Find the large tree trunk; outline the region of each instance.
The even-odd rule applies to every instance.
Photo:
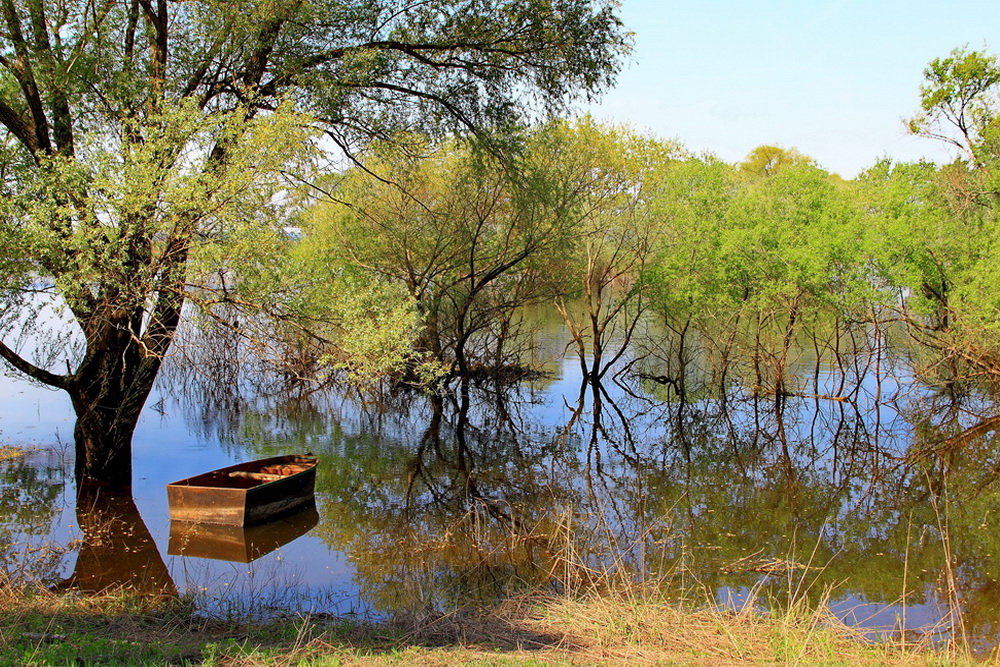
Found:
[[[126,389],[116,386],[118,378],[96,378],[86,390],[69,392],[77,417],[74,433],[76,457],[75,472],[77,484],[94,483],[123,490],[130,488],[132,479],[131,450],[132,437],[143,406],[152,386],[152,379],[141,386],[134,384]]]
[[[60,375],[39,367],[26,360],[0,340],[0,358],[27,376],[51,386],[65,390],[69,395],[77,417],[74,433],[76,446],[76,478],[78,485],[85,482],[124,490],[131,486],[131,439],[143,406],[150,392],[179,318],[177,309],[166,322],[166,326],[158,325],[154,334],[141,339],[127,326],[104,325],[104,335],[88,336],[86,356],[76,371],[67,375]],[[132,321],[141,323],[143,319],[141,310]]]
[[[74,433],[76,453],[75,475],[78,484],[94,484],[121,489],[130,489],[132,480],[131,449],[133,434],[162,362],[162,356],[153,353],[138,342],[139,338],[126,326],[108,327],[107,334],[96,340],[89,341],[87,355],[67,388],[77,417]]]

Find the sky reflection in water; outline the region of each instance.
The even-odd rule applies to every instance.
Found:
[[[719,604],[779,604],[800,596],[817,603],[832,588],[830,608],[850,622],[867,627],[945,634],[957,619],[979,647],[995,645],[1000,615],[1000,538],[991,521],[999,503],[992,405],[971,395],[951,396],[916,387],[901,360],[879,384],[866,367],[845,371],[863,379],[852,401],[757,398],[735,389],[724,397],[692,380],[688,403],[680,404],[665,386],[630,375],[597,388],[582,382],[577,361],[556,359],[550,376],[502,393],[486,386],[440,398],[412,394],[377,400],[332,392],[304,397],[239,395],[240,378],[219,382],[177,368],[162,377],[135,435],[134,503],[119,503],[114,533],[136,536],[138,560],[126,558],[124,542],[94,540],[96,519],[76,510],[70,463],[72,414],[65,396],[9,379],[0,384],[0,434],[5,444],[41,446],[24,460],[0,462],[0,535],[6,568],[23,570],[29,560],[54,578],[97,585],[109,577],[134,584],[134,569],[144,570],[160,591],[196,592],[206,612],[221,614],[293,612],[379,614],[487,601],[527,589],[605,586],[611,580],[595,573],[628,569],[629,577],[655,583],[673,599],[704,603],[709,590]],[[168,518],[164,486],[172,481],[241,460],[309,450],[319,456],[316,526],[282,546],[259,547],[249,563],[180,555]],[[799,392],[837,395],[843,370],[801,359]],[[963,614],[951,617],[948,599],[957,600]],[[46,544],[50,563],[36,556]]]

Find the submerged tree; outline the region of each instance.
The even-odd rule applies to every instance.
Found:
[[[853,306],[853,293],[864,280],[857,267],[862,261],[857,242],[858,218],[846,191],[838,179],[801,157],[768,171],[734,168],[714,160],[689,159],[672,164],[663,173],[653,209],[662,226],[661,240],[649,271],[654,307],[678,340],[676,388],[683,395],[683,370],[692,354],[688,339],[696,339],[717,357],[719,378],[725,382],[733,352],[742,349],[754,365],[745,383],[757,393],[785,394],[784,377],[795,338],[805,325],[825,313],[845,313]],[[751,152],[748,162],[768,153],[770,146]]]
[[[424,141],[415,155],[396,146],[377,145],[365,161],[368,171],[356,169],[342,175],[329,200],[318,203],[306,218],[306,264],[314,264],[317,257],[331,272],[331,279],[344,281],[357,272],[404,289],[418,315],[419,327],[411,341],[416,353],[444,363],[463,376],[477,369],[500,373],[521,362],[509,348],[517,332],[517,320],[523,307],[554,299],[569,327],[582,364],[589,350],[595,367],[584,371],[597,377],[608,369],[603,354],[611,336],[625,330],[623,350],[640,311],[636,282],[650,244],[651,219],[643,214],[643,177],[652,163],[676,149],[624,131],[605,128],[588,119],[576,123],[550,122],[527,132],[516,160],[504,164],[451,139],[440,144]]]
[[[507,343],[503,332],[494,331],[510,324],[518,309],[549,294],[541,280],[542,266],[565,242],[567,233],[565,218],[552,210],[536,187],[516,178],[499,162],[451,139],[437,145],[425,139],[416,156],[391,144],[376,145],[365,158],[366,170],[355,169],[343,175],[329,198],[313,207],[304,221],[307,239],[303,246],[305,264],[325,264],[334,279],[344,282],[361,272],[364,281],[403,289],[397,300],[409,299],[417,317],[418,327],[409,331],[411,338],[404,341],[418,358],[430,358],[466,375],[473,365],[488,364]],[[371,170],[385,176],[381,180],[372,177]],[[496,341],[482,341],[493,333]],[[347,357],[346,365],[357,363]]]
[[[897,308],[914,336],[945,358],[951,376],[962,369],[995,379],[1000,375],[1000,260],[997,221],[1000,178],[1000,63],[994,55],[957,49],[947,57],[932,61],[924,71],[925,82],[921,89],[921,112],[908,123],[912,132],[948,143],[956,150],[955,160],[949,165],[879,163],[862,176],[863,194],[873,225],[873,254],[880,267],[880,275],[898,292],[893,307]]]
[[[77,350],[58,349],[47,360],[8,338],[0,346],[0,357],[23,374],[69,393],[77,414],[77,478],[124,486],[131,483],[131,437],[141,409],[195,286],[204,305],[233,301],[233,274],[244,260],[280,242],[279,176],[309,139],[300,128],[313,128],[349,152],[355,141],[403,128],[474,130],[514,122],[526,108],[552,108],[577,93],[595,94],[612,82],[626,40],[612,4],[593,0],[438,0],[416,3],[388,0],[191,1],[3,0],[0,4],[0,169],[3,176],[0,277],[7,333],[32,323],[44,334],[45,324],[29,314],[41,295],[52,298],[80,328]]]
[[[647,306],[645,272],[659,233],[659,222],[650,212],[651,193],[658,189],[657,170],[683,153],[678,145],[653,139],[622,128],[601,126],[588,118],[575,124],[563,124],[555,128],[552,144],[555,148],[549,169],[556,188],[565,193],[565,207],[574,220],[576,233],[567,269],[573,285],[557,299],[556,307],[566,324],[584,376],[597,384],[627,351]]]

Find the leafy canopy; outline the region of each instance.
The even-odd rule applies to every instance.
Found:
[[[401,130],[482,132],[486,128],[511,126],[527,113],[557,109],[578,94],[593,95],[610,85],[628,45],[613,3],[594,0],[432,0],[416,3],[397,0],[208,0],[186,1],[3,0],[0,4],[0,164],[3,205],[0,237],[8,250],[0,261],[0,281],[7,309],[20,312],[39,275],[54,279],[47,291],[66,303],[83,332],[85,353],[64,376],[48,372],[0,342],[0,355],[20,370],[47,383],[71,389],[106,365],[97,359],[116,346],[135,345],[145,358],[164,353],[192,287],[208,289],[205,304],[238,302],[223,276],[241,261],[279,245],[285,171],[308,178],[304,151],[315,147],[315,132],[351,155],[359,144]],[[264,242],[253,245],[254,228]]]

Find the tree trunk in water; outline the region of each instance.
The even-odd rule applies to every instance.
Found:
[[[788,356],[793,339],[794,329],[798,315],[798,300],[790,306],[786,327],[783,337],[781,353],[775,372],[775,395],[779,397],[783,397],[785,393],[785,372]]]
[[[76,455],[75,474],[78,485],[86,483],[121,489],[130,489],[132,480],[132,438],[142,409],[151,390],[162,360],[157,357],[144,354],[125,331],[100,349],[90,350],[74,381],[68,389],[77,418],[74,432]]]
[[[140,411],[114,405],[114,398],[108,395],[98,398],[88,398],[73,394],[72,400],[77,417],[74,433],[76,458],[75,473],[77,484],[94,483],[125,490],[131,486],[132,473],[131,462],[131,442]]]

